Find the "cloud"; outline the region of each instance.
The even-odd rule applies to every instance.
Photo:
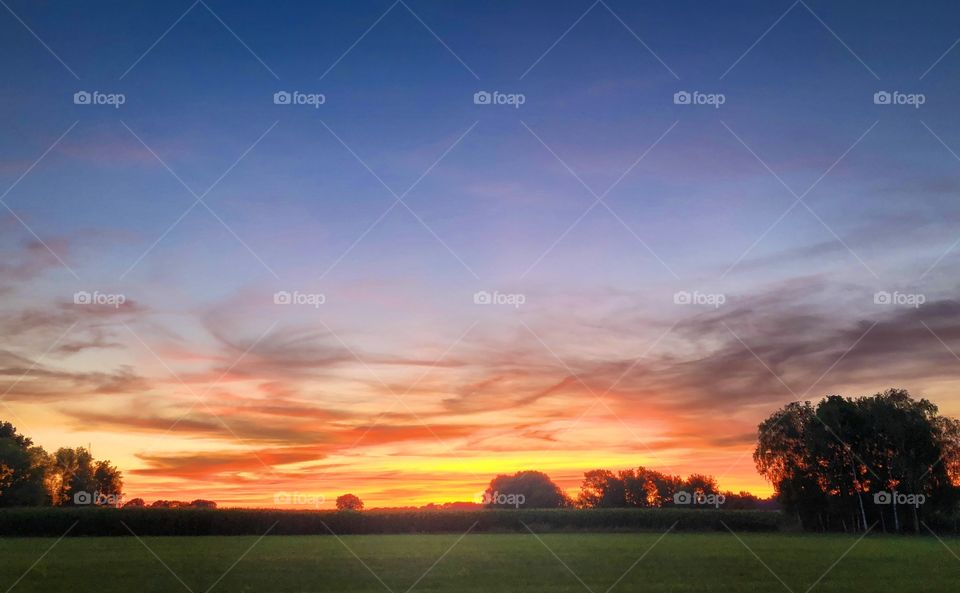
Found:
[[[0,294],[12,292],[28,281],[33,280],[52,268],[56,268],[62,265],[50,249],[62,258],[66,258],[69,252],[67,243],[59,239],[51,239],[47,241],[46,246],[38,240],[32,239],[23,242],[12,252],[8,251],[0,256]],[[4,220],[8,225],[12,225],[12,221]]]
[[[12,335],[37,341],[36,349],[0,350],[0,389],[14,402],[57,402],[56,410],[74,431],[145,436],[137,467],[128,474],[137,483],[210,484],[252,492],[258,479],[292,486],[328,464],[356,461],[359,474],[386,459],[413,459],[425,466],[462,457],[550,460],[553,454],[567,459],[561,473],[606,456],[663,468],[695,466],[699,458],[749,452],[758,421],[788,401],[836,392],[869,392],[896,385],[922,391],[926,384],[955,377],[960,364],[940,341],[960,353],[960,302],[946,298],[933,299],[919,308],[873,305],[872,290],[814,275],[767,287],[749,296],[732,295],[721,309],[677,308],[662,316],[643,308],[644,294],[598,289],[600,305],[573,315],[550,309],[533,311],[525,322],[537,335],[510,321],[468,334],[439,364],[422,343],[384,353],[371,352],[364,334],[286,323],[259,337],[268,325],[238,309],[192,318],[178,331],[153,321],[154,310],[135,302],[122,309],[83,309],[65,303],[19,310],[0,317],[0,326]],[[129,323],[178,376],[156,367],[117,365],[107,371],[76,364],[78,358],[96,353],[148,355],[143,347],[116,333],[120,322]],[[75,321],[78,329],[43,357],[37,339]],[[670,326],[674,329],[652,350],[638,358]],[[208,339],[197,339],[191,330],[206,329]],[[395,479],[401,491],[410,483]]]
[[[102,395],[117,395],[127,396],[145,391],[150,388],[150,382],[139,375],[129,366],[121,365],[112,371],[76,371],[55,369],[38,360],[27,358],[6,350],[0,350],[0,399],[7,401],[21,401],[25,402],[42,401],[76,401],[86,397]]]
[[[265,473],[272,474],[281,470],[282,466],[323,459],[327,452],[324,447],[312,446],[304,446],[242,451],[223,451],[196,453],[166,454],[143,454],[138,456],[148,467],[131,470],[133,474],[148,476],[157,476],[206,481],[217,480],[231,482],[252,480],[249,474],[261,475]]]

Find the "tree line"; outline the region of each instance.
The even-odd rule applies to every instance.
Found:
[[[960,421],[941,415],[936,405],[925,399],[914,400],[906,390],[892,389],[872,395],[854,398],[831,395],[817,403],[791,402],[759,424],[757,445],[753,455],[757,470],[775,487],[773,499],[760,499],[747,492],[721,492],[714,477],[696,473],[684,478],[644,467],[617,471],[598,469],[585,472],[578,495],[571,499],[543,472],[527,471],[495,477],[483,494],[483,503],[490,508],[652,508],[783,509],[807,530],[864,532],[877,528],[885,532],[920,531],[922,526],[951,524],[957,520],[960,503]]]
[[[11,423],[0,420],[0,507],[27,506],[118,505],[122,497],[122,473],[107,460],[95,460],[87,448],[60,448],[51,455],[27,437],[19,433]]]
[[[809,402],[793,402],[778,410],[759,425],[758,443],[753,456],[758,470],[774,487],[778,501],[809,530],[867,531],[878,527],[884,531],[922,530],[921,526],[933,521],[949,521],[956,514],[960,491],[960,422],[939,414],[938,407],[926,399],[914,400],[906,390],[890,389],[875,395],[853,398],[830,395],[814,405]]]
[[[0,507],[63,506],[95,506],[137,508],[157,508],[174,509],[179,508],[210,509],[218,507],[215,501],[199,499],[188,502],[176,500],[156,500],[148,505],[141,497],[123,501],[123,474],[107,460],[95,460],[86,447],[61,448],[51,455],[16,429],[10,422],[0,421]]]
[[[616,471],[598,469],[585,472],[578,495],[571,498],[542,471],[522,471],[512,475],[499,475],[492,480],[482,495],[482,503],[491,508],[665,508],[669,507],[699,509],[705,508],[739,510],[776,508],[775,502],[744,492],[721,491],[714,477],[702,474],[693,474],[685,478],[642,467]]]
[[[854,398],[831,395],[814,404],[810,402],[790,402],[759,424],[757,445],[753,457],[758,471],[774,486],[774,499],[760,499],[750,493],[721,491],[714,477],[698,473],[683,477],[643,467],[614,471],[599,468],[585,472],[578,494],[571,498],[543,472],[527,471],[495,476],[477,502],[489,508],[516,509],[573,508],[782,509],[808,530],[861,531],[921,531],[921,526],[946,524],[956,519],[960,496],[960,421],[941,415],[936,405],[925,399],[914,400],[906,390],[892,389],[874,395]],[[0,421],[0,507],[25,506],[121,506],[123,482],[121,472],[107,460],[96,460],[85,447],[61,448],[51,455],[18,432],[12,424]],[[128,507],[177,508],[216,508],[216,502],[204,500],[188,502],[160,500],[148,505],[140,498],[122,504]],[[344,495],[336,501],[338,510],[363,510],[363,502],[353,495]]]

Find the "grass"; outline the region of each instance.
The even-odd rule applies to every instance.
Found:
[[[623,534],[497,534],[439,535],[312,536],[146,537],[141,542],[132,537],[65,538],[54,546],[55,538],[0,539],[0,592],[143,593],[186,591],[235,593],[382,592],[406,593],[412,587],[414,592],[606,592],[613,586],[612,592],[773,592],[830,593],[872,591],[956,592],[960,571],[960,538],[943,540],[953,553],[934,537],[871,536],[861,541],[852,536],[748,533],[671,534],[639,533]],[[48,548],[49,553],[27,571]]]

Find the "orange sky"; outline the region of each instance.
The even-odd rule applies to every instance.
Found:
[[[513,369],[479,378],[456,350],[425,352],[424,361],[345,362],[333,377],[279,380],[268,359],[269,338],[235,359],[178,352],[160,345],[148,348],[132,333],[127,352],[132,366],[153,376],[122,381],[110,389],[79,389],[75,399],[31,403],[20,397],[3,405],[20,429],[51,451],[59,446],[90,445],[97,457],[108,458],[124,471],[126,498],[213,499],[226,506],[274,506],[297,500],[303,506],[330,506],[337,495],[352,491],[372,506],[396,506],[473,500],[495,474],[531,469],[547,472],[571,495],[576,494],[583,472],[595,468],[622,469],[642,465],[682,475],[700,471],[718,476],[723,488],[769,494],[770,488],[755,472],[751,461],[753,412],[731,415],[726,424],[705,429],[700,421],[653,405],[633,406],[629,393],[593,378],[576,378],[547,352],[531,353]],[[26,376],[11,392],[23,393],[67,387],[64,379]]]
[[[210,313],[166,316],[132,300],[121,307],[94,308],[64,304],[26,317],[32,330],[20,333],[25,355],[7,354],[1,413],[46,449],[90,444],[96,457],[109,459],[123,471],[127,498],[212,499],[225,506],[330,506],[338,495],[352,491],[370,506],[398,506],[473,500],[495,474],[542,470],[575,496],[584,471],[644,466],[683,476],[696,472],[715,475],[723,489],[768,495],[772,489],[755,471],[751,457],[757,423],[788,401],[834,393],[858,395],[902,384],[896,377],[911,377],[911,391],[939,402],[944,413],[955,415],[955,361],[936,340],[914,330],[915,320],[900,313],[883,318],[871,331],[813,320],[806,308],[795,314],[782,298],[749,305],[764,323],[736,325],[741,310],[721,311],[726,328],[709,311],[668,323],[651,317],[631,322],[634,331],[581,318],[562,322],[550,315],[495,312],[467,324],[412,324],[402,317],[381,334],[357,329],[351,317],[283,310],[265,317],[253,304],[270,296],[250,294]],[[913,340],[920,355],[907,360],[898,355],[905,340]],[[77,347],[103,333],[109,334],[110,347]],[[776,362],[797,351],[789,366]]]

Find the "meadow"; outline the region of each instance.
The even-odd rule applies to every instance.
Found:
[[[177,591],[238,593],[379,592],[580,592],[605,593],[634,591],[679,593],[689,591],[831,593],[871,591],[954,592],[960,579],[960,539],[925,537],[829,535],[770,533],[525,533],[472,533],[467,534],[310,536],[88,537],[0,539],[0,591],[15,593],[168,593]]]

